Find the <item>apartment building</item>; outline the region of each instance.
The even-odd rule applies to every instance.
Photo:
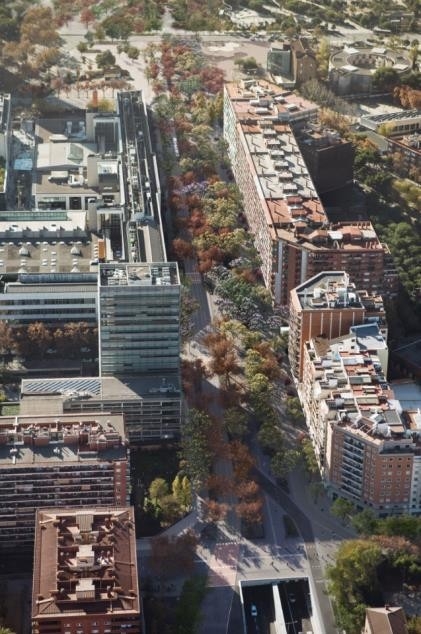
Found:
[[[393,168],[400,176],[409,177],[419,182],[421,177],[421,140],[418,133],[391,137],[386,138],[388,155],[393,158]]]
[[[251,82],[227,83],[224,88],[224,133],[235,179],[243,195],[245,213],[258,251],[262,261],[261,269],[265,285],[271,290],[276,304],[288,305],[290,291],[307,279],[324,270],[346,270],[357,287],[376,293],[385,292],[393,294],[397,286],[397,275],[389,269],[387,286],[384,280],[385,260],[388,254],[387,246],[381,244],[370,222],[330,222],[323,207],[298,146],[294,132],[316,117],[318,107],[267,82]]]
[[[72,507],[61,508],[53,507],[38,510],[36,517],[32,603],[32,634],[112,634],[118,632],[127,632],[139,634],[143,631],[141,601],[138,580],[137,559],[133,507],[115,506],[101,507],[87,506],[83,509]]]
[[[419,410],[403,410],[386,379],[388,356],[387,346],[376,323],[351,327],[349,336],[330,341],[317,337],[306,343],[304,355],[303,379],[300,388],[300,395],[309,431],[323,480],[331,496],[339,496],[347,498],[360,508],[370,508],[380,516],[403,514],[421,515],[421,418]]]
[[[353,181],[353,167],[355,151],[352,143],[342,138],[336,130],[326,128],[320,125],[310,123],[297,137],[300,149],[312,179],[319,194],[333,191],[351,185]]]
[[[349,333],[351,327],[365,323],[377,323],[384,338],[387,339],[387,328],[383,301],[380,295],[370,294],[365,291],[358,291],[355,284],[351,283],[348,273],[342,271],[325,271],[314,276],[296,288],[291,291],[289,309],[289,357],[292,373],[298,381],[302,380],[305,347],[308,341],[316,337],[331,340]]]
[[[57,507],[69,505],[82,508],[100,505],[123,505],[127,504],[129,475],[127,445],[122,414],[98,413],[24,416],[0,417],[0,551],[19,548],[30,549],[34,543],[35,509],[53,505]]]

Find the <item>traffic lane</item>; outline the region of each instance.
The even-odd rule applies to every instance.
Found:
[[[325,590],[325,579],[318,555],[313,532],[310,520],[291,498],[279,487],[274,483],[263,473],[259,469],[254,468],[253,472],[258,482],[264,491],[269,495],[288,513],[295,522],[306,544],[306,552],[314,583],[314,589],[319,607],[322,620],[325,630],[325,634],[337,634],[337,629],[330,599]]]
[[[248,586],[243,586],[244,609],[246,621],[247,634],[269,634],[271,630],[271,626],[275,621],[275,612],[274,608],[272,584],[262,584],[264,585]]]

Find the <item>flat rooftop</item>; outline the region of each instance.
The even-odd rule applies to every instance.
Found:
[[[21,383],[21,397],[20,410],[22,414],[38,413],[43,414],[60,414],[63,410],[64,401],[84,401],[96,403],[121,401],[162,400],[172,400],[181,398],[180,376],[178,372],[171,373],[167,372],[159,376],[147,375],[136,377],[124,377],[120,380],[114,377],[84,377],[49,379],[23,379]]]
[[[119,286],[163,286],[180,285],[177,264],[173,262],[161,262],[157,263],[145,262],[143,263],[133,263],[103,264],[99,265],[100,275],[100,287]]]
[[[420,110],[417,110],[397,110],[393,112],[382,114],[363,115],[361,118],[361,121],[367,120],[380,123],[387,122],[391,122],[409,119],[416,119],[421,118],[421,114]]]
[[[123,414],[105,414],[101,413],[83,414],[76,414],[62,414],[58,417],[54,415],[22,415],[10,417],[0,417],[0,469],[13,466],[17,468],[27,465],[35,465],[44,463],[85,462],[90,461],[121,460],[126,458],[126,441]]]
[[[343,271],[330,271],[321,273],[311,278],[292,291],[292,296],[297,298],[302,309],[306,309],[313,310],[329,308],[336,308],[343,309],[349,306],[363,309],[363,305],[360,301],[354,284],[350,283],[348,275]]]
[[[65,223],[59,220],[49,224],[45,231],[50,235],[42,235],[41,224],[36,222],[34,227],[30,222],[22,222],[20,227],[15,223],[15,227],[10,231],[2,232],[2,224],[0,220],[0,274],[33,273],[94,273],[98,267],[93,263],[98,257],[97,253],[98,237],[86,231],[81,221],[78,217],[70,219],[68,233],[72,233],[71,227],[79,227],[80,233],[79,237],[72,238],[59,236]],[[33,238],[30,234],[35,234]]]

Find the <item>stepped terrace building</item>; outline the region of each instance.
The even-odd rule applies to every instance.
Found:
[[[34,538],[35,512],[37,508],[53,505],[57,507],[70,505],[80,507],[103,505],[121,505],[127,503],[129,470],[126,440],[122,414],[83,413],[54,416],[41,415],[5,417],[0,417],[0,550],[32,547]]]
[[[346,270],[357,287],[375,293],[396,291],[397,276],[393,269],[385,279],[385,259],[388,254],[387,248],[380,243],[370,222],[330,222],[319,198],[294,135],[294,131],[317,116],[317,106],[272,84],[264,81],[227,83],[224,88],[224,137],[228,144],[228,152],[235,179],[243,195],[245,214],[262,262],[261,266],[264,282],[271,291],[276,304],[287,305],[289,301],[289,292],[307,279],[324,270]]]
[[[141,602],[138,584],[136,544],[133,507],[106,507],[66,508],[60,509],[56,507],[39,510],[36,517],[36,528],[32,604],[32,634],[109,634],[117,632],[127,632],[139,634],[143,631],[142,625]]]

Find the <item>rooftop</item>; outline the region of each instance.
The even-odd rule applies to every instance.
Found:
[[[291,300],[297,307],[299,306],[304,310],[314,310],[330,308],[337,309],[351,308],[354,309],[359,308],[364,309],[369,312],[381,312],[384,310],[382,297],[379,295],[371,295],[366,292],[357,290],[355,284],[350,282],[348,274],[344,271],[322,271],[291,291]]]
[[[136,547],[133,508],[54,509],[42,509],[37,511],[36,522],[35,555],[32,601],[32,618],[40,620],[63,614],[69,616],[102,614],[136,616],[141,611],[138,584]]]
[[[84,273],[95,272],[98,255],[98,237],[86,231],[83,212],[64,212],[67,220],[61,220],[56,218],[54,222],[39,220],[19,222],[19,217],[13,222],[2,222],[0,213],[0,274]]]
[[[112,264],[100,264],[100,287],[119,286],[166,286],[179,285],[179,280],[177,264],[169,262],[163,263],[157,263],[150,262],[146,263],[136,263],[130,264],[126,263]]]
[[[267,81],[252,82],[226,83],[226,88],[252,164],[252,169],[259,183],[261,195],[265,205],[267,225],[271,228],[273,240],[281,239],[301,245],[309,250],[342,249],[348,251],[373,250],[384,251],[370,222],[330,222],[316,191],[291,127],[295,117],[308,120],[317,114],[317,106]]]
[[[365,115],[361,117],[361,122],[367,120],[379,123],[387,122],[391,122],[410,119],[416,119],[421,117],[421,114],[419,110],[413,109],[415,110],[399,110],[383,114]]]
[[[408,631],[406,623],[405,614],[401,607],[384,606],[386,607],[368,608],[366,610],[366,621],[365,632],[369,632],[371,634],[407,634]]]
[[[342,310],[347,307],[364,309],[360,300],[355,285],[350,283],[347,273],[343,271],[333,271],[320,273],[303,283],[292,291],[292,301],[298,301],[302,309],[316,310],[326,308],[334,308]]]
[[[123,415],[96,413],[92,414],[62,414],[58,417],[51,415],[22,415],[10,417],[0,417],[0,469],[13,465],[17,467],[40,464],[48,462],[72,462],[125,459],[126,455],[124,422]]]
[[[159,376],[151,375],[144,375],[140,377],[125,377],[121,380],[114,377],[97,377],[89,378],[85,377],[50,379],[23,379],[21,386],[21,413],[37,412],[61,415],[65,402],[82,400],[96,403],[122,401],[159,400],[180,398],[180,380],[178,372],[171,373],[166,372]]]

